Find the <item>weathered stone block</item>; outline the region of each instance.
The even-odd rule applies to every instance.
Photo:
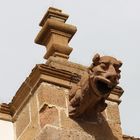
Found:
[[[31,113],[31,122],[34,124],[38,125],[39,116],[39,112],[37,104],[37,99],[35,94],[31,99],[30,101]]]
[[[41,88],[40,92],[38,94],[39,106],[41,106],[45,103],[53,105],[56,105],[60,107],[64,107],[64,108],[66,107],[65,94],[64,90],[59,87],[49,84],[43,84],[43,86]]]
[[[61,131],[58,129],[51,127],[46,126],[48,127],[44,128],[37,138],[34,139],[37,140],[59,140],[60,134]]]
[[[123,140],[122,135],[122,131],[120,125],[121,124],[109,123],[108,123],[113,133],[113,134],[117,139],[115,140]]]
[[[67,116],[64,110],[61,110],[60,114],[61,126],[63,128],[67,129],[71,129],[79,131],[82,131],[83,130],[78,123],[79,122],[72,119]]]
[[[37,99],[35,94],[31,99],[30,103],[31,111],[31,127],[34,129],[35,133],[34,135],[37,135],[38,134],[40,130],[39,121],[39,112],[37,104]]]
[[[29,104],[24,107],[26,108],[23,108],[23,109],[18,117],[16,123],[15,121],[16,133],[16,137],[18,138],[28,125],[29,125],[30,121],[30,120],[29,105]]]
[[[11,115],[2,113],[0,113],[0,120],[4,120],[11,121],[12,119]]]
[[[93,137],[92,139],[94,140],[94,136],[96,140],[117,140],[116,134],[115,136],[116,129],[115,127],[112,131],[112,128],[109,123],[105,120],[105,118],[102,114],[98,115],[100,116],[98,117],[96,122],[87,122],[83,120],[78,119],[74,120],[66,116],[65,112],[63,111],[61,111],[61,127],[64,129],[70,130],[77,131],[80,133],[84,133],[86,135],[82,136],[85,137],[85,140],[87,136],[87,140],[88,140],[88,137]],[[118,133],[120,133],[120,131],[118,128]],[[118,126],[113,126],[116,127]]]
[[[40,134],[35,140],[95,140],[93,137],[86,135],[83,133],[79,133],[78,131],[63,129],[58,129],[51,127],[47,126]]]
[[[58,110],[54,107],[49,107],[48,105],[44,104],[45,105],[41,108],[40,112],[39,116],[40,114],[40,125],[42,129],[46,124],[49,124],[55,126],[59,126],[59,121]]]
[[[108,104],[106,111],[107,115],[107,117],[108,121],[112,121],[111,122],[120,124],[120,118],[119,113],[119,109],[117,104]]]
[[[32,140],[37,136],[40,131],[39,132],[39,128],[38,128],[32,124],[30,124],[23,133],[19,136],[18,140]]]

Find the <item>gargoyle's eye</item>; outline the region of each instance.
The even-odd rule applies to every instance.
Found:
[[[108,64],[102,63],[100,65],[103,70],[107,70],[109,66]]]

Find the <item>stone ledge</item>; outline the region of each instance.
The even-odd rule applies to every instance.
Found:
[[[8,114],[2,113],[0,111],[0,120],[8,121],[12,122],[12,116]]]
[[[131,136],[125,135],[123,135],[123,140],[140,140],[140,138],[136,138]]]
[[[4,104],[0,106],[0,113],[9,114],[7,115],[12,115],[13,117],[17,115],[23,107],[28,101],[33,94],[42,82],[46,82],[60,86],[70,89],[72,85],[77,83],[79,82],[82,75],[82,73],[87,73],[87,68],[81,65],[79,65],[75,63],[69,62],[67,60],[66,64],[67,62],[68,67],[70,67],[68,72],[68,69],[64,70],[65,69],[61,69],[61,65],[60,67],[54,67],[49,64],[42,64],[36,65],[29,76],[23,83],[19,89],[16,94],[13,98],[10,104]],[[119,99],[123,92],[122,88],[120,87],[116,87],[111,94],[115,96],[109,96],[107,100],[114,102],[117,102],[118,104],[122,101]],[[61,64],[61,61],[57,59],[56,58],[56,62],[58,60]],[[77,73],[80,69],[81,72]],[[75,71],[77,69],[78,71]],[[13,120],[14,122],[14,117]],[[60,65],[59,63],[58,65]],[[73,69],[72,67],[73,65]],[[74,68],[75,70],[73,70]]]
[[[78,74],[70,72],[65,70],[57,69],[53,67],[51,67],[46,64],[38,64],[40,65],[36,65],[36,66],[32,71],[28,78],[23,83],[19,89],[9,105],[11,113],[14,119],[16,116],[28,101],[33,94],[42,82],[47,82],[58,85],[64,87],[71,89],[71,84],[69,83],[76,83],[80,80],[80,76]]]
[[[4,103],[3,103],[1,104],[0,105],[0,113],[4,113],[5,114],[11,115],[10,106],[8,104]]]
[[[9,105],[5,103],[1,104],[0,105],[0,119],[3,120],[8,121],[12,121],[11,111]]]
[[[39,25],[42,26],[43,26],[48,18],[51,18],[56,19],[60,21],[65,22],[68,18],[70,16],[64,13],[62,13],[62,10],[54,8],[55,7],[50,7],[47,12],[44,16]]]
[[[123,90],[120,86],[118,86],[114,88],[110,95],[107,99],[107,100],[118,103],[119,105],[121,102],[120,97],[121,97],[124,91]]]

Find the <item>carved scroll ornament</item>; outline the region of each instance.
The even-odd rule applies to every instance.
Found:
[[[93,110],[96,112],[101,112],[106,108],[107,104],[105,103],[105,99],[109,96],[112,90],[116,87],[119,82],[120,76],[120,72],[119,68],[121,67],[122,63],[122,62],[110,56],[106,56],[100,57],[100,55],[98,54],[96,54],[93,59],[92,61],[93,61],[92,65],[88,68],[88,72],[87,75],[83,75],[79,83],[73,87],[72,88],[70,92],[69,99],[69,116],[72,117],[79,117],[89,110],[92,109],[93,112]]]

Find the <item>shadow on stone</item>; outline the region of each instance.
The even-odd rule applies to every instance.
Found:
[[[85,121],[85,118],[79,119],[74,119],[85,132],[94,137],[95,137],[95,140],[118,140],[120,139],[115,136],[114,135],[109,125],[104,116],[100,113],[101,114],[97,114],[99,115],[95,117],[95,115],[92,121],[90,118],[89,122],[87,118]]]

